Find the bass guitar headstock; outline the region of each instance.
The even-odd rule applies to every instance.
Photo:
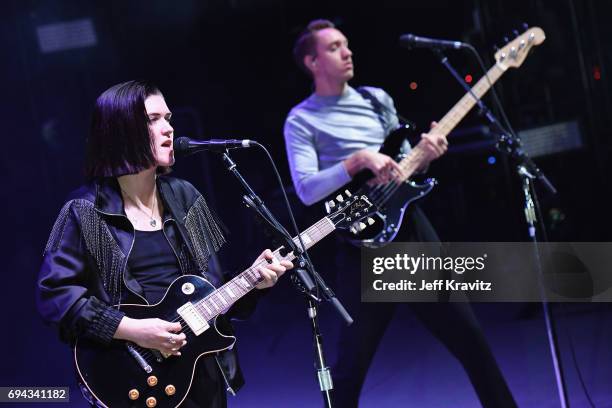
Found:
[[[500,67],[505,70],[510,67],[515,68],[520,67],[526,58],[529,52],[532,48],[541,44],[546,38],[543,30],[538,27],[531,27],[518,36],[513,40],[509,42],[495,53],[495,59]]]

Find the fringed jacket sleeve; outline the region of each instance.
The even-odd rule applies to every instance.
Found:
[[[96,272],[91,270],[86,241],[83,236],[82,219],[84,212],[93,211],[92,205],[71,199],[62,209],[54,225],[45,250],[37,287],[37,306],[40,314],[46,322],[59,327],[60,337],[63,341],[72,343],[77,338],[81,336],[106,344],[110,342],[124,314],[91,294],[87,287],[93,280],[91,274]]]
[[[194,257],[200,269],[205,272],[205,276],[213,280],[214,284],[218,287],[233,278],[233,274],[225,272],[218,263],[213,261],[214,256],[226,242],[225,236],[227,232],[217,214],[207,204],[205,199],[194,187],[190,186],[198,196],[188,212],[185,222],[189,237],[193,245]],[[224,315],[230,319],[246,320],[254,311],[259,298],[268,291],[264,290],[254,290],[237,301]]]

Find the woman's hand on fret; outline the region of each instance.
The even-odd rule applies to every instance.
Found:
[[[255,261],[252,266],[255,267],[263,278],[263,280],[255,287],[258,289],[262,289],[269,288],[275,285],[278,280],[285,272],[285,271],[293,268],[293,263],[287,260],[280,260],[276,257],[274,255],[270,249],[266,249],[262,253]]]

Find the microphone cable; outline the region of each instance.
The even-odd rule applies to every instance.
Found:
[[[275,175],[281,190],[293,229],[294,229],[301,247],[302,252],[312,269],[311,272],[318,275],[315,269],[302,238],[298,227],[289,201],[279,172],[274,160],[266,147],[258,142],[251,139],[251,143],[263,150],[272,166]],[[319,284],[318,279],[313,279],[317,298],[320,298],[319,293]]]

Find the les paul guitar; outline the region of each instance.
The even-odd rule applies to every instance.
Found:
[[[123,304],[118,306],[129,317],[138,319],[155,318],[182,323],[182,331],[187,337],[187,344],[181,348],[181,356],[164,356],[156,350],[145,349],[131,342],[115,340],[107,348],[86,340],[78,340],[74,348],[74,357],[78,375],[94,397],[107,407],[177,407],[183,402],[192,384],[196,363],[200,357],[229,349],[234,345],[236,338],[222,333],[217,326],[217,318],[239,299],[251,291],[263,279],[256,268],[267,261],[263,260],[238,275],[218,289],[202,277],[191,275],[185,275],[178,278],[170,285],[161,301],[154,305]],[[351,196],[347,193],[348,197],[342,199],[338,209],[320,220],[299,235],[307,249],[314,245],[337,228],[346,228],[354,222],[368,217],[372,205],[365,196]],[[282,247],[274,251],[275,258],[291,260],[295,258],[292,252],[282,256]],[[296,236],[293,240],[300,247],[299,240]]]
[[[406,127],[401,127],[388,135],[379,151],[395,159],[403,170],[405,177],[399,185],[395,182],[371,187],[366,183],[374,176],[370,170],[364,170],[355,175],[352,181],[338,191],[346,189],[369,197],[374,205],[373,224],[365,230],[365,223],[354,223],[347,233],[349,241],[358,246],[381,247],[392,241],[398,233],[407,207],[413,202],[427,195],[435,186],[437,180],[429,179],[420,184],[409,179],[422,164],[426,153],[417,145],[406,155],[400,155],[400,147],[413,130]],[[508,68],[517,68],[522,64],[531,49],[545,41],[544,31],[537,27],[532,27],[502,48],[495,55],[496,64],[488,70],[487,76],[481,78],[471,89],[476,97],[481,98]],[[438,123],[434,132],[447,136],[474,106],[477,102],[470,93],[466,93]],[[326,208],[334,208],[337,191],[326,199]]]

